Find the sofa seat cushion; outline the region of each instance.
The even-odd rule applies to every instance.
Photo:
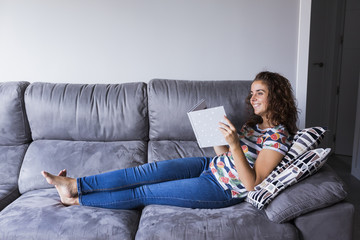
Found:
[[[134,239],[140,216],[140,212],[133,210],[116,210],[77,206],[66,207],[62,205],[55,189],[42,189],[28,192],[16,200],[0,213],[0,239],[4,240],[29,239],[45,240],[52,239],[112,239]]]
[[[119,169],[137,166],[146,163],[147,149],[147,144],[142,141],[103,142],[70,141],[52,140],[38,140],[31,143],[26,154],[21,168],[19,180],[19,190],[22,193],[32,190],[47,188],[51,187],[39,173],[43,170],[56,174],[63,169],[67,169],[69,177],[81,177]]]
[[[154,205],[150,205],[144,208],[140,221],[139,228],[136,235],[136,240],[151,239],[157,240],[180,239],[198,239],[196,240],[208,239],[298,239],[297,229],[291,223],[279,224],[275,223],[268,220],[264,212],[255,208],[249,203],[244,202],[228,208],[216,209],[194,209],[168,206]]]
[[[200,149],[196,141],[174,141],[164,140],[162,141],[149,141],[148,150],[148,161],[153,162],[172,159],[190,157],[214,157],[215,155],[213,148],[206,148]]]

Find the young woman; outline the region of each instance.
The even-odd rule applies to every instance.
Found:
[[[288,150],[292,139],[292,134],[296,133],[297,110],[291,86],[288,80],[279,74],[270,72],[260,72],[252,83],[250,93],[246,100],[252,112],[247,122],[238,133],[235,127],[228,118],[224,117],[227,124],[219,123],[219,128],[229,145],[213,147],[217,156],[213,158],[200,157],[177,159],[146,164],[137,167],[119,170],[77,179],[66,177],[66,170],[62,170],[57,176],[43,171],[42,172],[48,183],[55,186],[64,205],[80,205],[122,209],[132,209],[141,207],[151,204],[159,204],[195,208],[218,208],[230,206],[241,202],[246,196],[248,191],[254,190],[255,186],[263,181],[280,162]]]

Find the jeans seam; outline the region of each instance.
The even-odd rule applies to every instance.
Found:
[[[99,189],[85,190],[79,189],[80,188],[79,185],[81,184],[78,184],[78,191],[80,193],[79,191],[81,191],[82,194],[86,194],[94,192],[103,192],[107,191],[124,190],[133,188],[135,188],[131,186],[136,186],[138,185],[139,187],[144,185],[148,185],[156,183],[161,183],[158,181],[146,181],[142,182],[139,182],[135,184],[130,184],[116,188],[105,188]],[[181,179],[166,179],[161,182],[163,182],[179,180]]]

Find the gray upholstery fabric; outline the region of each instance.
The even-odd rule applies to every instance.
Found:
[[[0,239],[5,240],[27,239],[27,240],[72,239],[83,240],[98,239],[118,239],[127,240],[134,239],[139,220],[140,212],[132,210],[115,210],[78,206],[66,207],[62,205],[55,189],[48,189],[46,190],[37,190],[26,193],[19,198],[0,213]]]
[[[138,140],[148,140],[147,96],[145,83],[131,83],[106,85],[102,84],[89,85],[69,84],[33,83],[27,89],[25,95],[26,110],[31,128],[33,140],[43,139],[93,141],[115,141]]]
[[[22,162],[26,151],[28,147],[28,144],[22,144],[24,145],[14,146],[0,146],[0,185],[15,185],[17,186],[19,174]]]
[[[20,169],[28,144],[22,144],[24,145],[12,146],[0,146],[0,211],[9,204],[19,196],[18,184],[18,180]]]
[[[27,82],[5,82],[0,84],[0,211],[4,208],[19,196],[18,183],[19,172],[28,144],[25,144],[31,141],[31,134],[25,110],[24,97],[25,88],[30,84]]]
[[[205,99],[208,107],[224,106],[227,115],[236,127],[240,128],[246,120],[247,112],[245,105],[245,97],[250,93],[250,81],[186,81],[158,79],[152,79],[148,85],[149,111],[150,130],[149,135],[151,140],[195,140],[195,136],[192,130],[190,122],[186,113],[192,107],[202,99]]]
[[[22,194],[31,190],[46,188],[50,187],[40,173],[43,170],[56,174],[65,167],[68,171],[68,176],[73,177],[80,177],[123,168],[131,167],[146,163],[146,156],[147,148],[145,142],[140,141],[120,142],[95,142],[73,141],[47,140],[39,140],[31,143],[25,156],[20,173],[19,182],[19,189]]]
[[[21,195],[20,194],[17,185],[4,185],[0,184],[0,211],[3,209],[17,198]]]
[[[348,195],[344,183],[328,165],[326,165],[312,176],[286,189],[273,200],[265,209],[265,211],[270,220],[279,223],[287,222],[310,211],[326,207],[343,200]]]
[[[174,240],[185,239],[183,240],[192,239],[200,240],[219,239],[267,239],[271,240],[276,239],[298,239],[297,229],[291,223],[277,224],[269,221],[263,211],[258,210],[248,203],[245,202],[231,207],[220,209],[191,209],[167,206],[153,205],[145,207],[142,213],[138,230],[136,236],[136,240],[148,240],[153,239],[159,240],[163,239],[166,240],[170,239]]]
[[[299,217],[294,220],[296,227],[300,230],[300,234],[303,240],[321,239],[332,240],[352,240],[353,224],[354,207],[351,203],[343,202],[335,205],[306,214]]]
[[[200,149],[196,141],[168,141],[164,140],[162,141],[150,141],[148,147],[148,161],[153,162],[172,159],[178,158],[193,157],[200,157],[204,156],[209,157],[213,157],[216,155],[213,148],[206,148]]]
[[[5,82],[0,84],[0,145],[17,145],[25,143],[28,143],[31,139],[28,121],[26,116],[24,102],[24,92],[26,88],[29,84],[28,82]]]

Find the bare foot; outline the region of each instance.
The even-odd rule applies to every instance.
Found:
[[[77,190],[77,184],[76,179],[72,178],[66,177],[66,171],[65,169],[61,171],[60,171],[58,176],[50,174],[50,173],[43,171],[41,172],[42,174],[45,178],[48,183],[55,186],[57,190],[60,197],[61,201],[64,205],[79,205],[78,195]]]
[[[61,176],[66,177],[67,173],[67,170],[65,169],[63,170],[61,170],[58,175],[59,176]]]

